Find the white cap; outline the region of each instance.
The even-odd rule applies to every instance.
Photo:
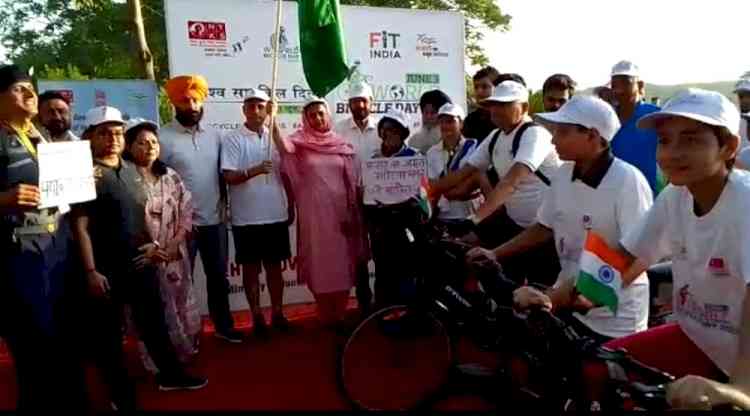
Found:
[[[107,123],[114,123],[125,124],[121,112],[117,108],[106,106],[99,106],[91,109],[86,113],[85,120],[85,125],[87,129],[93,127],[95,127]]]
[[[743,92],[750,92],[750,79],[740,79],[735,85],[734,93]]]
[[[305,109],[311,105],[314,104],[322,104],[326,106],[327,108],[327,102],[322,98],[312,95],[306,99],[306,100],[303,106],[303,109]]]
[[[244,97],[243,102],[247,102],[249,100],[253,99],[260,100],[266,102],[271,100],[267,93],[260,89],[254,88],[250,88],[246,90]]]
[[[484,100],[483,102],[498,102],[502,103],[513,102],[528,102],[529,97],[529,93],[526,87],[515,81],[509,80],[501,83],[495,87],[493,95]]]
[[[374,97],[372,89],[367,83],[361,82],[350,84],[349,89],[349,93],[348,97],[350,101],[352,99],[359,98],[371,99]]]
[[[408,131],[410,131],[408,118],[407,114],[400,110],[393,109],[386,112],[381,118],[381,122],[386,119],[390,119],[398,123]]]
[[[623,60],[615,64],[612,68],[611,77],[618,76],[625,76],[636,77],[640,78],[640,68],[635,64],[627,60]]]
[[[158,132],[159,126],[156,122],[142,118],[133,118],[128,120],[126,124],[125,132],[126,132],[136,127],[143,125],[147,125],[154,129]]]
[[[438,116],[445,115],[453,116],[458,118],[462,120],[465,118],[465,113],[463,109],[460,105],[450,103],[446,103],[440,107],[438,112]]]
[[[590,129],[596,129],[600,136],[606,140],[611,141],[621,126],[617,115],[611,105],[602,100],[597,97],[585,95],[576,95],[563,105],[558,111],[554,112],[539,113],[534,116],[542,122],[573,124],[580,125]]]
[[[642,129],[653,129],[657,120],[673,116],[684,117],[714,126],[726,127],[732,134],[739,135],[740,116],[739,112],[733,103],[721,93],[695,88],[690,88],[680,92],[668,101],[660,111],[646,115],[638,120],[637,126]]]

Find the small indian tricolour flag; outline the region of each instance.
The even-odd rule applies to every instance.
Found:
[[[628,260],[624,255],[609,247],[603,238],[589,230],[580,261],[580,272],[576,284],[578,292],[595,304],[601,306],[606,306],[616,314],[623,283],[622,278],[627,268]]]
[[[419,194],[419,205],[429,220],[432,216],[432,205],[430,197],[430,187],[428,178],[425,176],[423,176],[420,181]]]

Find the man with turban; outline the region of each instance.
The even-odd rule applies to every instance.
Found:
[[[193,197],[194,209],[193,234],[189,245],[190,261],[194,265],[196,254],[200,252],[206,279],[209,312],[216,329],[215,336],[231,343],[242,343],[242,337],[235,329],[229,305],[229,283],[226,277],[228,236],[225,221],[225,188],[220,171],[221,137],[219,132],[202,122],[204,112],[203,103],[209,93],[206,79],[199,75],[184,75],[170,79],[164,87],[169,99],[175,108],[175,119],[160,130],[161,160],[179,173]]]

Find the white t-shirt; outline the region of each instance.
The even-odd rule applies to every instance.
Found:
[[[237,226],[267,224],[282,222],[288,219],[288,203],[281,179],[280,168],[281,159],[277,149],[272,148],[272,160],[275,169],[273,175],[258,175],[242,183],[229,186],[229,191],[231,214],[231,224]],[[258,165],[267,159],[268,148],[270,144],[268,130],[264,129],[262,139],[257,133],[250,130],[244,125],[239,128],[228,133],[225,137],[222,149],[221,164],[222,170],[235,171],[241,171]]]
[[[743,305],[747,288],[750,282],[750,215],[750,173],[733,170],[717,202],[710,212],[700,217],[695,215],[693,197],[686,187],[669,186],[660,193],[652,209],[622,241],[622,245],[631,253],[650,265],[667,256],[672,256],[673,284],[673,304],[674,312],[681,327],[686,334],[719,368],[728,373],[734,366],[738,356],[739,332],[750,323],[741,321]]]
[[[180,175],[192,195],[194,206],[194,223],[200,226],[215,225],[221,222],[224,207],[221,203],[220,186],[220,157],[222,140],[219,131],[206,126],[200,126],[194,131],[179,124],[176,119],[159,129],[159,137],[161,149],[160,159]]]
[[[377,131],[377,121],[371,114],[367,119],[364,131],[360,130],[351,116],[338,122],[333,129],[340,135],[353,145],[355,151],[360,161],[370,159],[381,148],[381,141]]]
[[[737,156],[737,160],[742,163],[742,164],[746,169],[750,169],[750,147],[746,147],[739,151],[738,155]]]
[[[423,125],[420,129],[412,134],[407,140],[406,144],[418,150],[421,154],[425,154],[430,148],[441,141],[441,135],[439,126],[428,127]]]
[[[647,181],[637,168],[615,158],[595,189],[578,179],[572,180],[574,163],[566,162],[558,170],[539,210],[538,222],[553,231],[561,268],[557,285],[568,279],[575,279],[579,274],[579,265],[587,231],[592,230],[602,237],[610,247],[615,247],[628,229],[644,215],[652,205],[652,192]],[[595,332],[611,337],[621,337],[647,329],[649,304],[649,284],[645,272],[623,291],[616,317],[608,307],[600,307],[589,310],[584,316],[576,312],[575,316]]]
[[[750,139],[748,136],[748,117],[750,117],[750,114],[743,114],[740,123],[740,134],[741,140],[740,145],[740,149],[744,149],[750,146]]]
[[[428,177],[432,180],[439,179],[441,175],[446,169],[447,164],[451,158],[448,151],[446,151],[442,142],[435,145],[429,149],[426,155],[428,173]],[[443,196],[438,202],[439,211],[438,218],[443,219],[464,219],[473,213],[473,205],[471,201],[449,200]],[[464,166],[467,162],[468,158],[476,148],[476,141],[472,139],[474,146],[469,149],[465,154],[461,154],[468,140],[462,137],[456,148],[456,153],[453,158],[461,158],[456,162],[459,168]],[[451,166],[455,166],[456,161],[451,161]]]
[[[492,164],[499,177],[503,178],[516,162],[527,166],[533,172],[539,170],[548,178],[553,177],[560,164],[558,156],[551,142],[552,136],[543,126],[533,126],[528,128],[520,139],[518,151],[514,158],[511,153],[513,139],[519,127],[532,120],[527,116],[519,126],[509,133],[500,132],[492,156],[489,155],[489,147],[492,137],[497,130],[490,133],[468,160],[468,163],[484,172]],[[525,228],[533,224],[536,220],[538,210],[548,186],[534,174],[530,174],[522,180],[517,189],[505,204],[509,217],[520,226]]]

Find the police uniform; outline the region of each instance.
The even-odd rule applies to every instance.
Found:
[[[68,273],[68,251],[70,231],[63,208],[33,209],[24,213],[3,213],[0,217],[0,334],[6,341],[15,362],[19,387],[19,409],[23,410],[77,406],[83,390],[81,386],[82,379],[76,357],[68,347],[63,326],[63,298],[65,278]],[[0,192],[7,192],[19,184],[38,185],[39,171],[37,161],[16,132],[0,125]],[[34,129],[27,139],[34,144],[44,139]]]

